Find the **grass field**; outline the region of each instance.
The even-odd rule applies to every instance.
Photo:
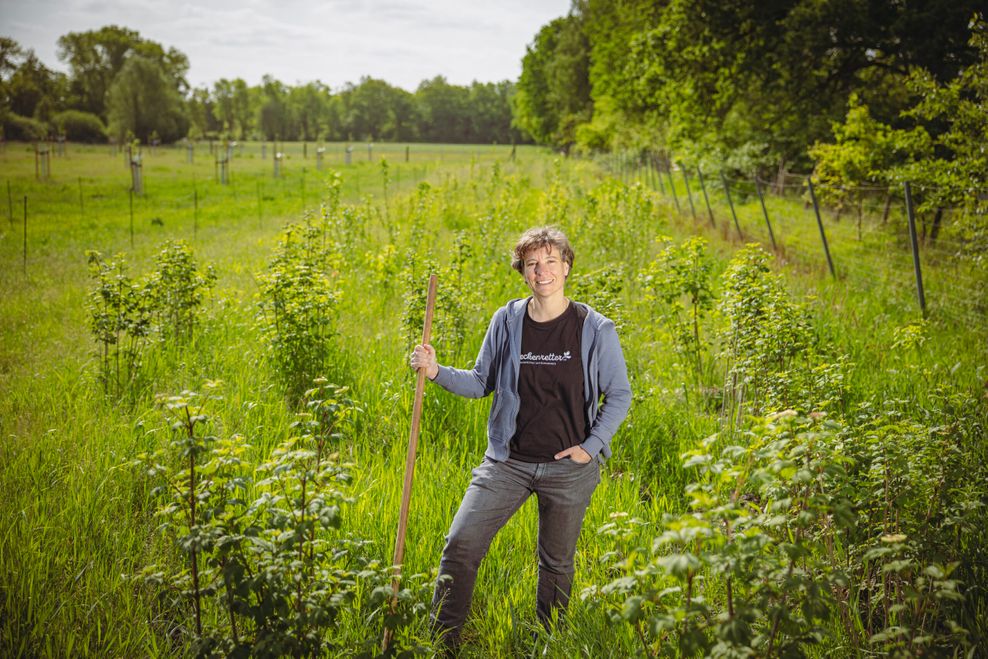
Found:
[[[158,527],[152,484],[128,461],[167,442],[169,428],[153,395],[200,389],[208,378],[222,380],[222,399],[210,408],[214,435],[244,435],[253,461],[262,461],[289,432],[295,410],[257,321],[264,272],[287,222],[319,222],[333,171],[342,175],[343,220],[333,220],[341,260],[329,275],[339,298],[333,314],[335,333],[323,375],[347,387],[362,411],[334,448],[355,466],[342,528],[369,541],[368,554],[389,563],[396,529],[414,378],[406,363],[412,335],[402,320],[423,294],[428,271],[438,271],[445,296],[437,321],[439,361],[465,367],[470,365],[490,316],[506,300],[526,293],[507,256],[518,232],[535,224],[556,223],[574,242],[576,285],[607,290],[599,299],[622,321],[621,337],[635,393],[633,410],[618,436],[580,537],[575,595],[590,585],[603,586],[622,574],[607,557],[619,547],[614,536],[595,532],[620,511],[644,522],[635,535],[646,547],[662,530],[663,516],[687,513],[695,470],[684,468],[680,456],[726,426],[720,401],[727,368],[722,314],[710,313],[703,322],[708,368],[696,384],[656,301],[648,299],[638,276],[662,248],[656,237],[707,236],[715,286],[742,242],[732,235],[720,201],[716,230],[682,212],[640,171],[621,182],[594,161],[564,160],[532,148],[409,145],[373,145],[355,145],[350,166],[343,163],[343,145],[328,145],[324,170],[315,168],[315,146],[288,145],[280,179],[256,143],[234,152],[229,186],[214,181],[214,161],[202,144],[190,165],[184,147],[144,153],[145,196],[134,197],[132,234],[128,172],[121,155],[105,147],[75,147],[53,161],[50,181],[35,181],[32,146],[8,144],[0,159],[10,189],[11,217],[0,220],[0,648],[4,656],[180,656],[190,653],[189,609],[163,607],[154,589],[128,578],[152,562],[181,567],[182,555]],[[816,227],[803,202],[792,197],[769,200],[784,250],[774,263],[792,299],[805,305],[815,356],[793,359],[807,368],[847,358],[840,400],[826,411],[851,429],[867,412],[915,423],[959,453],[936,472],[937,456],[903,467],[902,480],[911,484],[937,473],[944,479],[924,521],[919,491],[902,486],[891,533],[940,525],[963,499],[977,518],[988,502],[984,427],[988,411],[984,270],[936,256],[925,263],[931,306],[925,322],[915,301],[908,248],[890,252],[896,234],[869,248],[850,222],[827,219],[841,277],[829,277],[814,246]],[[195,337],[187,343],[151,342],[136,391],[122,401],[104,396],[85,302],[90,288],[85,252],[124,253],[134,276],[150,270],[164,240],[181,238],[218,273]],[[484,449],[488,401],[464,401],[430,386],[427,390],[404,573],[424,574],[435,568],[451,516]],[[535,505],[530,501],[498,536],[480,571],[465,656],[527,656],[534,649]],[[939,561],[960,561],[961,602],[931,609],[924,629],[944,646],[987,648],[984,527],[957,526]],[[550,656],[622,656],[676,652],[674,642],[611,619],[615,605],[574,596],[568,622],[552,636]],[[867,646],[867,615],[855,627],[834,614],[813,653],[853,656]],[[381,621],[355,606],[333,629],[347,648],[380,633]],[[759,238],[757,198],[738,203],[747,238]],[[22,217],[24,196],[28,205],[26,260]],[[723,598],[711,574],[709,602]],[[222,627],[220,611],[211,610],[206,622]],[[965,627],[965,634],[951,633],[947,619]],[[425,635],[423,618],[410,632]]]

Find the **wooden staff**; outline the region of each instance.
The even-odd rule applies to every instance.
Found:
[[[426,376],[425,367],[420,367],[417,371],[416,389],[413,405],[410,435],[406,460],[405,472],[397,535],[393,561],[396,570],[392,584],[393,592],[391,604],[392,612],[397,607],[400,578],[413,478]],[[436,295],[437,281],[436,275],[430,275],[423,331],[422,345],[430,343],[432,321]],[[383,650],[386,651],[390,644],[393,634],[391,628],[385,627],[383,643]]]

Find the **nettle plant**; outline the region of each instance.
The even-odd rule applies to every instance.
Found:
[[[666,244],[653,261],[639,273],[638,279],[645,293],[644,297],[647,302],[660,302],[660,314],[668,323],[672,330],[675,348],[686,360],[698,384],[704,371],[704,353],[710,348],[701,336],[701,322],[713,306],[714,298],[711,279],[712,262],[707,253],[707,241],[697,235],[676,246],[669,238],[660,238],[659,241]]]
[[[258,276],[261,290],[257,320],[277,370],[283,381],[290,398],[297,399],[316,375],[324,370],[328,362],[335,333],[334,314],[339,295],[338,288],[333,279],[339,272],[331,268],[340,258],[335,241],[327,241],[323,223],[290,224],[284,231],[274,257],[263,274]]]
[[[428,585],[422,574],[407,578],[400,591],[397,608],[390,608],[392,570],[370,556],[370,546],[343,531],[343,509],[349,501],[350,465],[341,462],[335,448],[350,429],[353,416],[359,411],[345,390],[320,379],[304,395],[305,411],[299,414],[291,435],[255,467],[248,458],[251,448],[243,436],[217,437],[206,409],[218,401],[218,382],[206,382],[203,394],[187,391],[158,399],[175,432],[169,448],[138,456],[134,464],[160,485],[151,492],[158,502],[156,515],[164,521],[159,529],[172,541],[176,559],[163,566],[151,565],[134,577],[156,593],[169,636],[196,656],[321,656],[344,653],[360,656],[375,656],[382,641],[383,626],[360,626],[356,636],[345,636],[344,620],[385,620],[396,633],[390,655],[421,654],[428,650],[416,634],[424,613]]]
[[[905,656],[973,656],[979,639],[966,627],[984,600],[985,554],[981,540],[988,517],[981,485],[987,476],[985,466],[968,464],[968,448],[984,430],[971,395],[937,391],[935,426],[907,419],[896,401],[862,403],[842,422],[817,411],[806,415],[788,410],[754,420],[745,432],[727,430],[703,441],[700,447],[683,455],[685,469],[695,470],[696,478],[685,488],[690,500],[688,513],[663,518],[657,534],[644,523],[619,512],[600,531],[615,547],[602,558],[612,575],[610,583],[585,589],[583,597],[606,612],[613,623],[633,625],[644,655],[765,656],[805,656],[814,645],[856,656],[867,652]]]
[[[984,432],[976,401],[967,393],[952,392],[938,386],[931,393],[932,404],[928,424],[906,417],[902,401],[869,401],[859,404],[849,415],[855,426],[840,433],[840,448],[849,461],[847,478],[841,485],[844,498],[853,502],[854,522],[840,542],[840,560],[850,578],[849,587],[841,595],[841,618],[854,645],[905,656],[930,655],[957,655],[959,649],[972,650],[975,639],[962,623],[965,611],[977,610],[972,603],[983,598],[987,562],[982,538],[988,521],[983,484],[988,479],[985,464],[969,462],[970,448],[980,442]]]

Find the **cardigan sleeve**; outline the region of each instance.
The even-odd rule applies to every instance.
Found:
[[[632,393],[627,374],[627,368],[614,323],[608,319],[603,322],[600,328],[598,357],[596,364],[599,392],[604,397],[588,436],[580,446],[594,458],[603,451],[605,457],[610,456],[610,441],[627,415],[632,401]]]
[[[438,374],[433,381],[450,392],[469,398],[480,398],[489,395],[495,388],[497,363],[500,358],[499,348],[503,343],[502,337],[504,333],[503,324],[504,308],[497,310],[492,318],[472,369],[460,369],[440,365]]]

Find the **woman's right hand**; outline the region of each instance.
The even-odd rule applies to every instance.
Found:
[[[439,369],[434,348],[428,344],[420,344],[415,346],[410,356],[410,366],[416,370],[424,367],[426,376],[431,380],[435,378],[438,374]]]

